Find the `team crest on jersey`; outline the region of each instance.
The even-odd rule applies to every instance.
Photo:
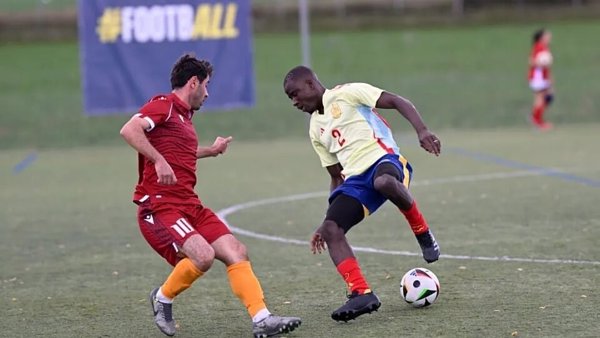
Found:
[[[340,107],[340,105],[336,103],[335,103],[331,105],[331,117],[332,115],[334,119],[339,119],[342,114],[342,107]]]
[[[331,113],[333,118],[336,119],[340,118],[342,114],[342,110],[338,103],[333,103],[331,106]]]

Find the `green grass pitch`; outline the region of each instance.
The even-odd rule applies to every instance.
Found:
[[[290,337],[346,336],[351,337],[397,336],[418,337],[509,337],[514,331],[523,337],[589,337],[598,332],[598,284],[600,253],[596,242],[600,236],[599,187],[543,174],[543,170],[522,170],[474,159],[451,150],[436,159],[410,143],[408,132],[402,150],[416,168],[412,190],[435,231],[444,254],[455,256],[507,257],[546,260],[585,260],[594,264],[544,263],[445,258],[428,267],[441,279],[441,298],[430,308],[414,309],[400,299],[399,280],[407,269],[425,265],[420,257],[357,252],[368,279],[384,303],[380,311],[347,324],[334,323],[329,313],[344,301],[345,290],[327,255],[313,256],[307,247],[238,236],[247,244],[256,272],[263,284],[272,311],[302,316],[304,325]],[[5,172],[0,176],[2,213],[0,254],[3,258],[0,282],[2,311],[0,336],[113,337],[160,337],[152,321],[146,297],[150,289],[164,280],[170,268],[148,247],[137,230],[130,194],[135,178],[135,155],[130,149],[122,146],[41,151],[35,164],[15,176]],[[290,140],[278,142],[236,142],[223,158],[200,160],[198,190],[205,203],[216,211],[251,201],[327,190],[328,179],[307,142]],[[464,149],[496,155],[509,160],[558,170],[565,175],[600,182],[600,163],[598,157],[587,156],[594,151],[593,139],[599,124],[569,126],[545,135],[523,128],[440,133],[447,149]],[[216,262],[211,271],[178,299],[175,308],[180,337],[249,335],[250,323],[244,310],[230,292],[222,264]],[[227,217],[232,226],[257,233],[305,242],[320,221],[327,205],[324,197],[272,204],[241,210]],[[408,227],[392,205],[385,206],[350,233],[352,245],[390,251],[418,252],[418,246]],[[0,152],[0,165],[5,169],[28,153],[24,149]]]

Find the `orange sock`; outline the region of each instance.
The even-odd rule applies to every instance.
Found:
[[[227,267],[227,272],[231,288],[233,292],[241,301],[246,307],[248,312],[252,318],[261,310],[266,309],[266,305],[264,301],[263,291],[259,282],[252,269],[250,261],[241,261]]]
[[[421,213],[414,200],[413,203],[408,210],[401,210],[409,224],[414,234],[417,235],[427,232],[429,229],[428,225],[425,219]]]
[[[161,288],[162,294],[172,300],[179,294],[190,287],[194,281],[203,275],[203,272],[197,268],[189,258],[185,258],[179,261]]]

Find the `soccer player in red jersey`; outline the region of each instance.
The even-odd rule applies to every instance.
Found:
[[[548,130],[552,128],[552,124],[548,122],[544,119],[544,113],[546,109],[552,102],[554,98],[553,89],[553,83],[550,70],[552,62],[552,55],[550,51],[549,46],[552,36],[548,30],[544,29],[540,29],[533,34],[533,46],[529,58],[529,64],[528,79],[530,88],[534,91],[534,99],[531,116],[531,121],[535,127],[541,130]]]
[[[139,164],[139,178],[134,195],[134,201],[138,206],[138,221],[141,232],[150,246],[174,268],[164,283],[149,294],[156,325],[164,334],[171,336],[175,334],[175,322],[172,315],[172,303],[176,296],[191,286],[193,282],[207,272],[215,259],[225,263],[231,289],[245,306],[253,322],[253,333],[255,337],[266,337],[292,331],[301,324],[300,318],[276,316],[270,313],[265,304],[262,288],[252,269],[245,246],[231,234],[227,226],[208,208],[204,206],[195,192],[197,159],[217,156],[225,152],[232,138],[218,137],[211,147],[199,146],[192,118],[195,111],[199,109],[208,97],[207,87],[212,73],[212,66],[208,61],[196,59],[193,55],[186,54],[176,61],[171,72],[172,93],[156,96],[143,106],[121,129],[121,136],[138,152]]]

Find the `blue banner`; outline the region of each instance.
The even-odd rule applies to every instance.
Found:
[[[88,115],[100,115],[135,112],[155,94],[170,92],[170,71],[175,61],[184,53],[193,52],[199,58],[209,60],[214,68],[209,87],[209,97],[204,106],[206,110],[227,109],[252,106],[254,102],[254,84],[251,15],[251,1],[244,0],[79,0],[79,33],[84,109]]]

